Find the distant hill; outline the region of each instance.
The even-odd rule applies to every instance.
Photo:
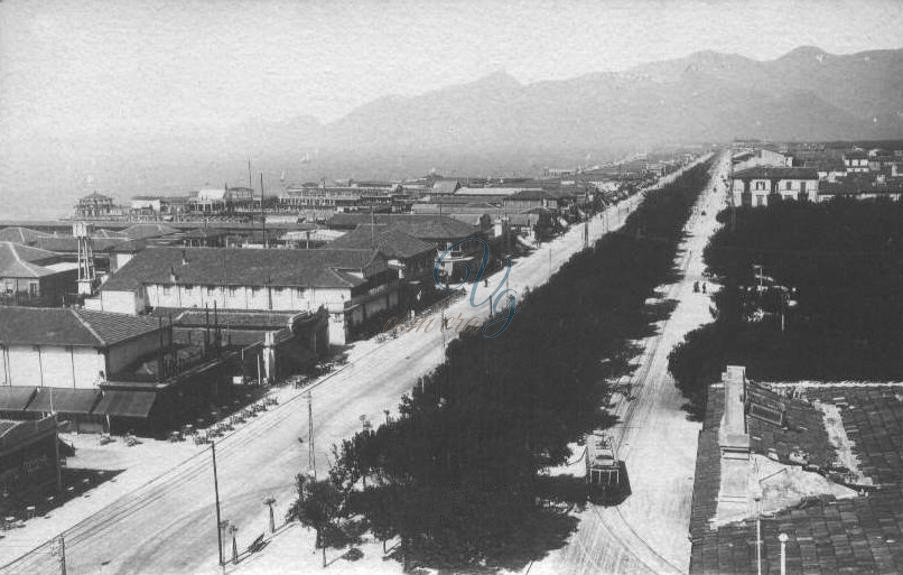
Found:
[[[379,99],[322,128],[317,144],[328,149],[401,151],[431,149],[448,153],[467,150],[490,151],[539,148],[586,149],[749,137],[773,139],[877,139],[903,136],[903,50],[884,50],[837,56],[812,47],[801,47],[776,60],[761,62],[735,55],[704,51],[684,58],[643,65],[623,73],[599,73],[566,80],[523,85],[504,73],[414,97]]]
[[[758,61],[736,55],[705,51],[681,58],[642,65],[620,73],[595,73],[564,80],[522,84],[504,72],[412,97],[381,97],[328,124],[304,115],[282,122],[249,121],[224,128],[174,126],[163,134],[113,134],[103,151],[59,138],[29,141],[28,151],[13,149],[0,176],[0,193],[11,197],[5,212],[37,214],[39,206],[59,216],[80,194],[97,189],[123,200],[140,193],[183,193],[202,186],[247,183],[247,157],[253,155],[255,172],[265,172],[268,191],[274,191],[284,170],[289,181],[317,181],[321,178],[390,178],[422,174],[434,167],[444,173],[508,174],[538,172],[544,166],[603,161],[623,152],[663,144],[727,141],[737,137],[779,140],[874,140],[903,138],[903,50],[881,50],[834,56],[814,47],[800,47],[773,61]],[[94,183],[84,184],[90,172]]]

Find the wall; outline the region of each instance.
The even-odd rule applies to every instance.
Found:
[[[159,331],[154,331],[136,338],[112,346],[108,349],[107,356],[107,375],[118,374],[121,370],[129,366],[142,357],[147,356],[160,349],[160,335]]]
[[[144,292],[142,287],[135,291],[119,291],[101,290],[100,294],[101,304],[101,309],[104,311],[130,314],[134,315],[143,310],[145,306]]]
[[[94,348],[84,347],[13,345],[0,351],[0,381],[7,385],[86,388],[95,388],[99,377],[99,371],[106,371],[104,355]]]
[[[343,309],[346,301],[351,300],[350,288],[313,288],[283,287],[257,288],[245,286],[216,286],[194,285],[190,287],[183,285],[149,285],[147,289],[148,304],[155,307],[192,308],[217,307],[221,309],[295,311],[314,310],[325,305],[330,311]]]

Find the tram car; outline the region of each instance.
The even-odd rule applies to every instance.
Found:
[[[605,503],[617,500],[622,493],[626,477],[623,467],[623,463],[617,457],[616,447],[612,438],[604,433],[596,431],[586,436],[586,480],[589,500],[596,503]]]

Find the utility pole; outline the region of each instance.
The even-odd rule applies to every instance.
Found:
[[[217,533],[218,543],[218,554],[220,566],[224,566],[222,531],[221,512],[218,485],[218,479],[216,461],[215,441],[211,445],[212,462],[214,479]]]
[[[312,405],[312,395],[309,390],[306,395],[308,402],[309,434],[308,442],[309,458],[308,464],[313,472],[314,481],[317,481],[316,462],[314,440],[314,429]]]
[[[62,534],[60,534],[58,540],[59,546],[51,548],[51,554],[59,557],[59,561],[60,571],[61,575],[67,575],[67,566],[65,546],[65,536]]]
[[[552,249],[550,245],[549,250],[549,280],[551,283],[552,271]]]
[[[267,248],[266,229],[265,223],[266,219],[265,209],[264,204],[264,192],[263,175],[261,171],[260,174],[261,203],[261,218],[262,240],[262,244],[264,248]]]

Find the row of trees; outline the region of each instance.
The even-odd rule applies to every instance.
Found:
[[[727,224],[712,237],[704,253],[706,264],[723,284],[723,291],[715,298],[716,321],[691,333],[671,354],[669,367],[697,415],[704,413],[706,386],[719,379],[725,363],[745,364],[751,377],[768,380],[829,379],[882,379],[903,377],[903,330],[898,329],[903,315],[903,204],[887,202],[834,201],[826,203],[780,202],[766,207],[738,209],[733,227],[728,210],[718,215]],[[756,264],[776,283],[795,289],[793,308],[779,301],[765,302],[766,316],[750,322],[750,309],[763,306],[754,287],[760,280],[753,275]],[[781,311],[785,315],[783,332],[781,326]]]
[[[537,498],[551,496],[541,470],[565,463],[572,454],[567,445],[589,431],[613,423],[604,408],[607,391],[605,382],[627,373],[629,360],[638,352],[630,342],[648,336],[658,318],[643,305],[656,286],[669,279],[677,245],[695,199],[708,180],[709,164],[697,166],[666,188],[649,194],[619,233],[606,236],[591,249],[574,256],[548,284],[519,299],[521,309],[503,336],[489,340],[478,333],[464,335],[449,345],[445,363],[420,381],[411,394],[403,398],[398,418],[373,430],[364,430],[335,447],[330,482],[335,490],[348,495],[340,514],[363,517],[369,529],[384,540],[398,538],[402,558],[433,567],[475,570],[518,569],[550,548],[562,545],[575,525],[573,519],[537,505]],[[299,502],[309,487],[303,478],[299,484]]]

